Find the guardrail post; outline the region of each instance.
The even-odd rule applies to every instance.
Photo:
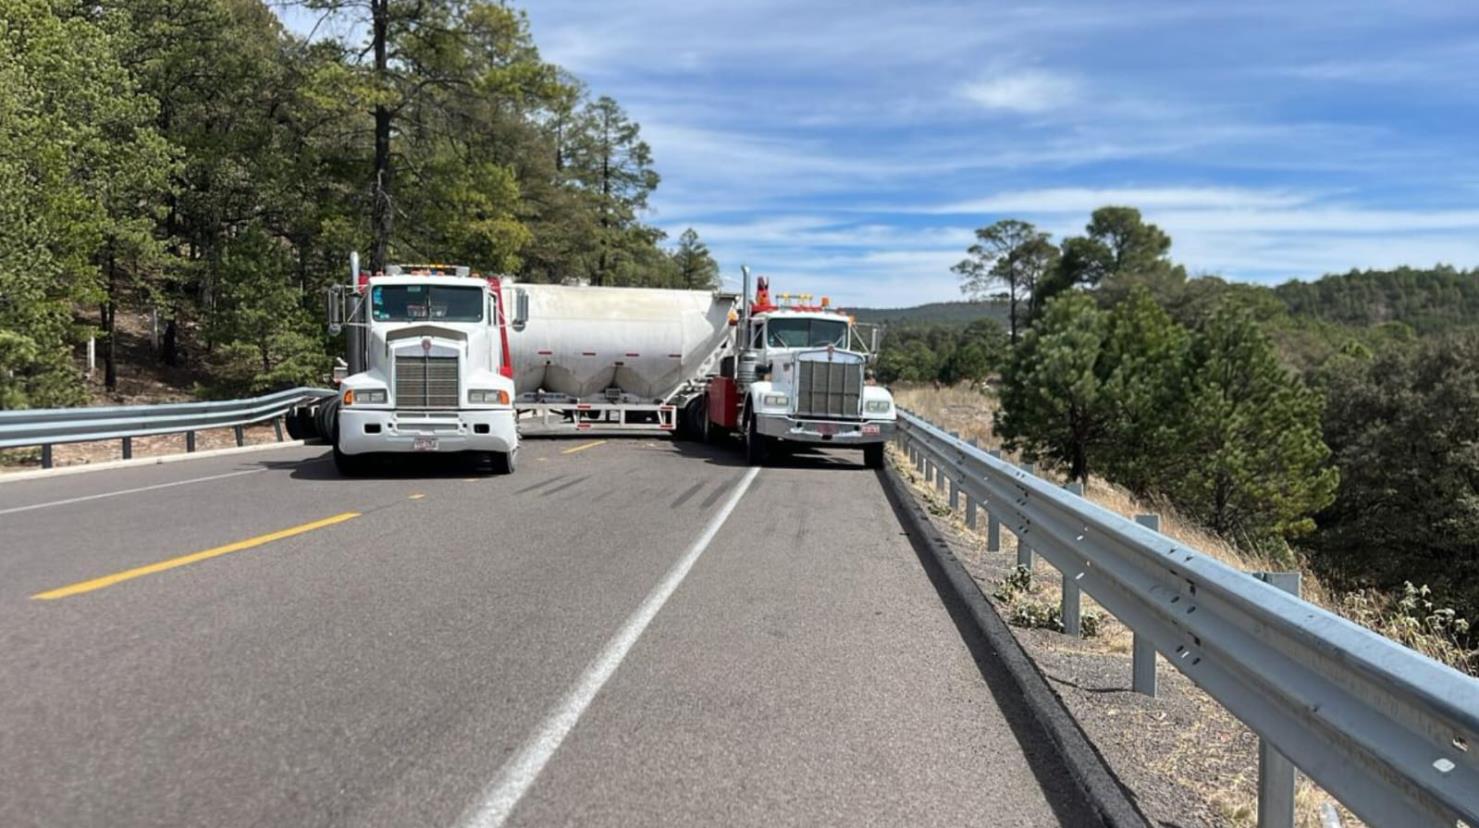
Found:
[[[237,447],[240,447],[244,446],[244,426],[238,425],[233,427],[234,436]]]
[[[974,531],[976,527],[977,517],[977,505],[975,500],[969,492],[963,492],[965,503],[965,523],[968,530]],[[968,442],[972,448],[978,448],[976,440],[973,439]]]
[[[41,461],[43,469],[49,469],[53,468],[53,458],[52,445],[46,444],[41,447]]]
[[[934,484],[937,491],[944,491],[946,484],[946,473],[942,464],[934,462],[935,477]]]
[[[122,459],[127,460],[132,458],[133,454],[132,437],[125,436],[121,439],[122,447]]]
[[[1082,632],[1081,621],[1081,596],[1076,573],[1066,571],[1061,572],[1062,580],[1060,612],[1065,634],[1074,637],[1081,637]],[[1071,494],[1082,496],[1084,491],[1082,482],[1069,482],[1063,487]]]
[[[1295,808],[1296,767],[1261,736],[1259,742],[1259,769],[1258,828],[1293,828]],[[1258,578],[1284,591],[1298,596],[1300,592],[1300,572],[1266,572],[1253,574]]]
[[[949,490],[949,506],[952,512],[957,509],[959,505],[960,493],[959,485],[953,477],[948,480]]]
[[[1145,637],[1138,633],[1133,633],[1133,641],[1132,690],[1153,697],[1157,696],[1157,652],[1153,644]],[[1137,514],[1134,519],[1138,523],[1156,532],[1160,532],[1160,516],[1155,514]]]
[[[283,427],[283,418],[274,418],[272,421],[276,442],[284,442]]]
[[[1014,533],[1017,540],[1017,566],[1024,567],[1030,571],[1033,567],[1033,553],[1031,547],[1026,543],[1021,535]],[[1022,463],[1020,468],[1029,475],[1035,475],[1035,464],[1030,462]]]
[[[195,452],[196,448],[196,435],[194,431],[186,431],[186,450],[189,454]]]
[[[1000,552],[1000,522],[996,514],[990,510],[988,505],[987,528],[987,551]],[[990,450],[988,454],[997,459],[1001,459],[1002,454],[1000,450]]]

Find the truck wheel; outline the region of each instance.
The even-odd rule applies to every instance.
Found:
[[[342,477],[355,477],[362,476],[368,472],[370,463],[370,455],[354,455],[343,453],[335,443],[333,450],[333,458],[336,469]]]
[[[864,463],[867,468],[872,469],[880,469],[884,468],[885,446],[883,443],[864,445]]]
[[[517,447],[513,450],[508,452],[491,452],[489,457],[493,473],[500,475],[506,475],[514,473],[517,468]]]
[[[340,403],[339,399],[335,398],[319,406],[314,415],[314,424],[320,438],[332,445],[337,445],[337,416]]]
[[[747,415],[744,446],[747,465],[754,466],[762,466],[767,462],[769,455],[769,447],[766,437],[758,431],[757,419],[752,415]]]

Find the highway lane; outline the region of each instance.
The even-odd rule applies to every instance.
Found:
[[[364,480],[340,480],[319,448],[309,447],[0,485],[0,782],[0,825],[293,824],[454,825],[463,817],[716,515],[745,474],[734,453],[653,439],[526,441],[519,474],[491,478],[444,465]],[[513,823],[904,821],[1052,824],[1078,813],[1061,770],[1049,761],[1030,762],[871,474],[840,454],[807,456],[761,473],[513,809]],[[338,523],[54,601],[29,595],[351,512]]]

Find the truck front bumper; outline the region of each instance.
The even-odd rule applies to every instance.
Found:
[[[340,451],[347,454],[432,452],[445,453],[472,451],[508,452],[515,450],[518,440],[515,413],[512,409],[493,409],[433,411],[405,411],[349,408],[339,411],[338,440]]]
[[[757,425],[759,432],[765,436],[790,442],[811,443],[821,445],[848,446],[861,446],[885,442],[892,438],[896,425],[896,420],[824,420],[800,418],[789,416],[758,414]]]

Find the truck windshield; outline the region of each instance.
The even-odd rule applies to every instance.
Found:
[[[830,346],[846,347],[848,324],[840,320],[812,318],[797,318],[795,319],[771,319],[768,323],[768,343],[770,347],[787,348],[822,347]]]
[[[456,322],[477,322],[482,320],[483,308],[483,292],[480,287],[455,287],[439,285],[409,285],[382,285],[373,287],[371,293],[372,317],[374,321],[396,321],[437,320]]]

